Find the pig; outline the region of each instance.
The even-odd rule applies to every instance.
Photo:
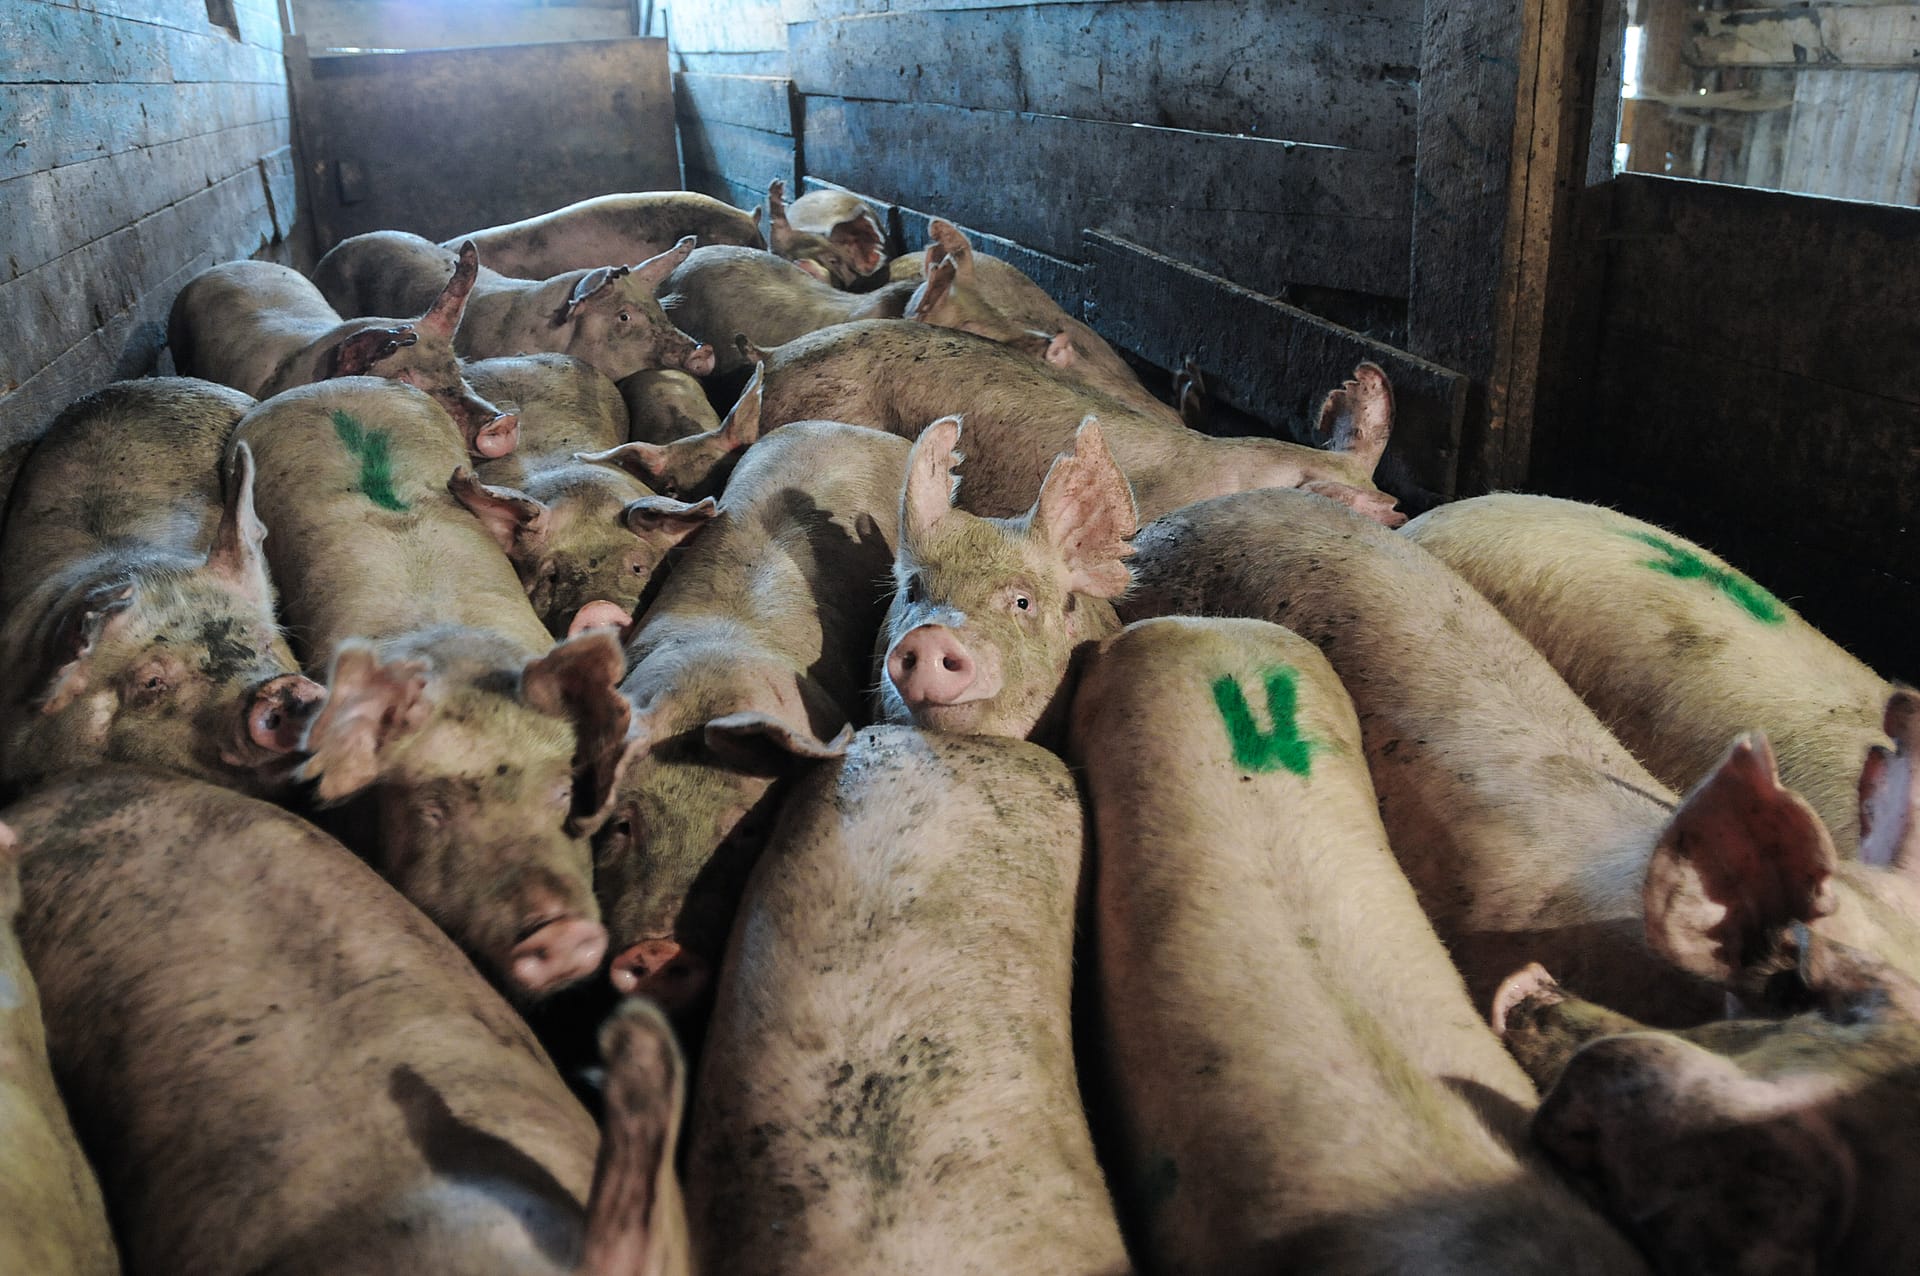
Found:
[[[21,472],[0,548],[0,785],[21,785],[53,773],[113,760],[165,767],[262,796],[284,794],[292,785],[299,740],[323,688],[302,675],[275,621],[275,594],[261,545],[265,530],[256,513],[252,457],[239,456],[223,496],[219,466],[228,435],[253,402],[237,391],[188,377],[117,382],[73,403],[56,417]]]
[[[628,411],[630,440],[662,444],[682,438],[717,430],[721,423],[700,382],[689,374],[677,369],[656,369],[636,373],[618,382]]]
[[[1377,365],[1360,364],[1353,380],[1328,395],[1321,412],[1322,431],[1334,439],[1331,451],[1265,438],[1212,438],[1139,411],[1112,397],[1077,384],[1019,351],[967,334],[898,321],[867,320],[816,332],[761,354],[767,361],[764,414],[769,423],[812,418],[843,420],[912,437],[938,416],[962,415],[968,423],[972,453],[961,489],[961,504],[973,513],[1005,517],[1024,510],[1052,458],[1067,447],[1080,423],[1090,414],[1100,420],[1109,447],[1132,486],[1144,521],[1208,496],[1252,488],[1301,486],[1345,503],[1392,527],[1404,521],[1392,498],[1372,485],[1371,475],[1389,439],[1393,413],[1391,388]]]
[[[727,418],[710,431],[660,444],[636,440],[603,451],[575,453],[576,460],[620,467],[664,498],[698,501],[718,494],[745,450],[759,438],[762,426],[764,368],[758,364]]]
[[[695,237],[700,243],[766,247],[755,216],[706,195],[685,191],[662,191],[606,195],[582,200],[555,211],[452,238],[441,246],[455,250],[464,241],[474,242],[490,269],[510,277],[537,280],[614,261],[641,261],[667,251],[684,238]]]
[[[484,459],[507,455],[516,444],[517,421],[481,396],[465,380],[453,348],[479,269],[478,254],[466,250],[436,260],[403,310],[414,319],[342,318],[318,289],[297,271],[271,262],[237,261],[215,266],[194,277],[176,298],[170,314],[169,342],[178,372],[211,379],[263,400],[298,385],[337,376],[376,375],[403,381],[434,395],[456,423],[471,455]]]
[[[1075,899],[1081,870],[1082,816],[1073,781],[1058,759],[1027,743],[923,734],[908,727],[863,730],[841,761],[820,767],[799,783],[750,882],[726,957],[696,1089],[686,1184],[697,1266],[713,1272],[810,1274],[1038,1272],[1111,1276],[1131,1271],[1081,1108],[1069,1029]]]
[[[426,1272],[550,1276],[658,1271],[614,1258],[667,1247],[675,1220],[650,1218],[643,1202],[672,1206],[671,1132],[679,1096],[678,1056],[660,1018],[630,1011],[609,1028],[608,1134],[604,1143],[526,1026],[441,934],[340,844],[286,811],[179,777],[113,766],[64,778],[5,812],[23,841],[21,947],[40,984],[53,1070],[77,1112],[80,1137],[103,1174],[128,1270],[216,1276],[398,1276]]]
[[[634,757],[619,781],[613,812],[595,842],[595,879],[610,933],[612,982],[619,991],[644,993],[681,1014],[693,1013],[705,1002],[744,873],[757,852],[778,798],[777,781],[843,750],[848,727],[862,718],[909,447],[891,435],[833,422],[807,422],[786,427],[755,446],[733,473],[720,500],[721,514],[683,551],[650,609],[627,640],[628,674],[621,689],[633,704]]]
[[[1386,830],[1400,862],[1483,1011],[1502,977],[1529,960],[1545,963],[1585,995],[1661,1026],[1694,1024],[1719,1013],[1719,991],[1647,949],[1640,920],[1657,847],[1672,839],[1725,838],[1732,862],[1763,876],[1787,843],[1827,836],[1797,797],[1745,769],[1750,819],[1709,820],[1710,810],[1677,811],[1675,795],[1642,768],[1532,646],[1469,585],[1417,545],[1308,492],[1263,491],[1201,502],[1144,528],[1133,540],[1133,589],[1117,606],[1123,621],[1170,613],[1244,616],[1283,623],[1321,647],[1354,699]],[[1914,973],[1920,970],[1920,894],[1908,878],[1888,868],[1844,862],[1834,877],[1835,908],[1815,926]]]
[[[454,342],[460,355],[474,359],[551,352],[577,356],[614,381],[648,368],[675,367],[703,377],[713,371],[714,352],[676,329],[661,310],[655,294],[673,268],[694,249],[691,236],[673,248],[633,266],[618,265],[576,269],[535,281],[510,278],[482,267]],[[315,267],[314,282],[330,302],[351,314],[407,304],[419,298],[446,267],[452,253],[419,237],[400,231],[378,231],[348,238],[329,251]]]
[[[893,596],[883,628],[886,645],[876,697],[875,719],[945,731],[1052,740],[1064,709],[1069,668],[1077,650],[1120,629],[1111,601],[1131,583],[1125,561],[1137,523],[1131,494],[1095,422],[1081,426],[1072,451],[1055,458],[1031,508],[1014,519],[981,518],[952,506],[961,424],[955,417],[932,423],[913,445],[901,501]]]
[[[274,531],[268,551],[286,590],[286,615],[311,669],[327,671],[326,701],[307,725],[300,776],[323,806],[353,801],[344,815],[350,839],[408,897],[520,997],[537,998],[595,972],[604,956],[605,936],[592,891],[589,836],[598,826],[625,755],[629,708],[616,689],[623,669],[618,641],[607,632],[584,632],[557,645],[528,602],[525,589],[494,541],[526,512],[478,483],[444,430],[445,416],[432,399],[407,387],[365,378],[343,378],[288,392],[256,408],[235,428],[235,440],[258,448],[262,506]]]
[[[1523,1150],[1533,1087],[1482,1022],[1387,844],[1352,703],[1325,658],[1309,641],[1262,620],[1168,617],[1140,621],[1096,647],[1073,701],[1067,755],[1084,778],[1095,833],[1094,941],[1100,1034],[1124,1151],[1120,1175],[1144,1266],[1162,1273],[1317,1271],[1457,1273],[1631,1273],[1645,1270],[1629,1245]]]
[[[1615,510],[1551,497],[1501,493],[1440,507],[1407,525],[1404,532],[1467,579],[1530,640],[1652,774],[1674,789],[1685,789],[1707,774],[1736,733],[1764,729],[1775,742],[1785,782],[1813,805],[1845,854],[1858,856],[1860,767],[1871,749],[1889,744],[1881,722],[1893,686],[1808,624],[1779,599],[1697,544]]]
[[[79,1146],[49,1063],[39,997],[13,925],[21,904],[18,867],[20,849],[14,830],[0,823],[0,1250],[10,1269],[42,1276],[118,1276],[121,1267],[96,1178]]]
[[[851,288],[879,272],[886,263],[885,236],[872,209],[851,194],[826,190],[811,192],[787,206],[784,180],[776,178],[768,184],[768,247],[818,279],[839,288]]]
[[[608,448],[626,438],[625,406],[616,385],[587,365],[567,356],[547,354],[475,362],[468,373],[487,394],[513,404],[521,419],[521,445],[512,456],[478,466],[476,474],[491,498],[514,511],[511,519],[484,520],[515,567],[537,614],[555,637],[565,637],[589,603],[610,604],[599,616],[617,625],[627,624],[667,553],[699,529],[716,510],[711,501],[696,505],[663,497],[617,468],[575,459],[577,448]]]
[[[1710,842],[1691,847],[1671,888],[1647,895],[1648,941],[1731,990],[1741,1010],[1776,1017],[1731,1019],[1680,1031],[1655,1031],[1632,1018],[1569,994],[1536,962],[1502,985],[1493,1008],[1495,1026],[1546,1096],[1533,1121],[1533,1136],[1559,1168],[1628,1229],[1661,1273],[1839,1273],[1912,1271],[1920,1261],[1920,1233],[1911,1206],[1920,1185],[1920,1083],[1920,984],[1865,952],[1797,923],[1791,906],[1831,885],[1832,862],[1799,861],[1793,891],[1743,891],[1749,871]]]

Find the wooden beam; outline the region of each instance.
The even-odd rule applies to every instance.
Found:
[[[795,132],[792,81],[782,77],[677,73],[673,76],[677,114],[683,121],[723,123],[793,137]]]
[[[1761,67],[1784,69],[1911,69],[1920,67],[1920,4],[1850,4],[1761,8],[1695,15],[1683,54],[1696,68]]]

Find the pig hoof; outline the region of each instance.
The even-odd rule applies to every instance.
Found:
[[[1538,963],[1531,963],[1505,979],[1495,994],[1490,1019],[1495,1033],[1503,1037],[1507,1034],[1509,1017],[1522,1002],[1537,998],[1545,1004],[1554,1004],[1564,1000],[1566,995],[1545,968]]]
[[[524,992],[535,995],[545,994],[591,974],[599,967],[607,946],[606,932],[599,923],[578,917],[564,917],[541,925],[515,945],[509,957],[508,974],[514,986]]]
[[[691,1007],[706,990],[709,980],[709,969],[705,960],[668,938],[642,940],[614,958],[610,977],[617,991],[624,995],[637,995],[649,998],[669,1013],[679,1013]]]

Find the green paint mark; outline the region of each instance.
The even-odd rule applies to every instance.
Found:
[[[1628,536],[1652,547],[1662,554],[1663,558],[1643,561],[1642,565],[1680,579],[1699,579],[1726,596],[1755,619],[1765,624],[1782,624],[1788,614],[1785,606],[1767,590],[1739,573],[1707,562],[1701,555],[1654,534],[1642,532],[1627,532]]]
[[[1263,672],[1271,729],[1263,733],[1255,724],[1249,705],[1233,675],[1223,675],[1212,683],[1213,698],[1226,726],[1236,762],[1245,770],[1268,773],[1283,767],[1297,776],[1308,776],[1314,743],[1300,735],[1297,720],[1297,672],[1283,666]]]
[[[358,459],[360,468],[357,489],[378,507],[395,512],[405,512],[411,507],[396,495],[393,484],[394,478],[389,446],[391,437],[385,430],[366,430],[354,416],[342,410],[336,410],[330,415],[337,434],[349,453]]]

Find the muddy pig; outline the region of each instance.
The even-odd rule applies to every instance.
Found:
[[[253,402],[236,391],[187,377],[117,382],[68,406],[53,422],[23,468],[0,547],[0,780],[11,786],[62,770],[115,760],[165,767],[260,795],[280,793],[291,783],[299,739],[322,688],[302,675],[275,622],[275,599],[260,541],[266,531],[256,515],[252,458],[240,458],[223,498],[219,462],[229,434]]]
[[[616,261],[641,261],[669,250],[682,239],[693,237],[703,244],[729,244],[765,248],[755,216],[709,196],[683,190],[615,194],[585,199],[552,212],[450,238],[441,247],[455,250],[468,239],[477,246],[489,268],[511,278],[540,279]]]
[[[1515,973],[1495,998],[1494,1023],[1546,1096],[1533,1122],[1534,1137],[1556,1164],[1627,1228],[1662,1273],[1840,1273],[1912,1271],[1920,1261],[1920,1226],[1912,1211],[1920,1177],[1920,984],[1861,951],[1792,922],[1794,894],[1821,892],[1826,865],[1801,862],[1795,892],[1743,892],[1746,873],[1704,842],[1694,847],[1684,876],[1648,898],[1649,941],[1729,988],[1745,1011],[1775,1018],[1729,1020],[1679,1032],[1655,1032],[1633,1019],[1570,995],[1538,964]]]
[[[1089,414],[1099,419],[1114,457],[1129,479],[1143,520],[1210,496],[1252,488],[1303,486],[1352,506],[1391,526],[1405,520],[1370,479],[1392,429],[1392,395],[1383,372],[1371,363],[1358,366],[1354,380],[1329,394],[1322,410],[1323,429],[1335,440],[1331,451],[1264,438],[1212,438],[1083,386],[1018,350],[964,333],[901,321],[867,320],[815,332],[761,355],[767,360],[764,415],[769,423],[812,418],[844,420],[915,438],[927,422],[946,415],[963,415],[972,441],[960,503],[975,514],[1006,516],[1023,511],[1054,456],[1067,449],[1078,426]]]
[[[714,352],[677,329],[663,313],[655,294],[670,272],[694,249],[690,237],[669,250],[632,266],[620,265],[578,269],[534,281],[509,278],[482,267],[454,342],[461,356],[478,359],[554,351],[580,358],[614,381],[648,368],[675,367],[703,377],[713,371]],[[329,251],[315,268],[314,282],[332,303],[350,314],[414,302],[445,269],[453,254],[417,236],[397,231],[379,231],[348,238]]]
[[[1408,524],[1406,534],[1461,574],[1526,635],[1620,739],[1664,783],[1683,790],[1707,774],[1736,733],[1762,729],[1775,741],[1784,780],[1814,806],[1846,855],[1859,847],[1858,783],[1869,749],[1887,744],[1881,721],[1893,687],[1800,618],[1782,601],[1700,546],[1645,522],[1603,507],[1546,497],[1502,493],[1444,506]]]
[[[22,948],[40,983],[54,1072],[74,1105],[81,1140],[101,1168],[129,1271],[222,1276],[404,1276],[431,1271],[490,1276],[626,1275],[650,1269],[606,1259],[649,1246],[648,1230],[672,1233],[675,1219],[652,1220],[635,1203],[672,1195],[669,1129],[677,1121],[678,1069],[672,1039],[658,1017],[617,1020],[609,1037],[609,1131],[605,1145],[523,1022],[426,920],[340,845],[288,812],[191,781],[122,767],[63,780],[6,811],[24,843]]]
[[[896,532],[896,514],[909,446],[891,435],[835,423],[810,422],[784,428],[750,450],[721,495],[721,513],[685,550],[627,646],[630,673],[621,687],[633,704],[637,754],[620,781],[612,815],[596,841],[595,878],[616,953],[610,975],[621,992],[641,991],[678,1010],[703,1002],[742,881],[772,816],[776,780],[843,748],[846,728],[861,718]]]
[[[1268,490],[1205,501],[1147,526],[1134,540],[1134,590],[1119,605],[1123,620],[1166,614],[1240,615],[1281,622],[1320,646],[1354,699],[1387,834],[1423,905],[1483,1008],[1504,975],[1531,960],[1542,961],[1584,994],[1655,1023],[1691,1025],[1719,1012],[1721,993],[1647,949],[1642,926],[1643,899],[1658,878],[1662,847],[1695,838],[1719,838],[1744,852],[1727,860],[1763,879],[1785,847],[1827,837],[1799,799],[1752,768],[1737,772],[1747,811],[1675,810],[1676,797],[1643,769],[1525,639],[1467,583],[1412,542],[1311,494]],[[1894,870],[1844,863],[1835,876],[1834,909],[1814,924],[1829,934],[1920,973],[1920,889]]]
[[[718,429],[720,421],[700,382],[689,374],[675,368],[640,371],[618,382],[628,410],[630,440],[661,444]]]
[[[10,1269],[42,1276],[118,1276],[120,1266],[96,1177],[79,1146],[49,1063],[40,1000],[14,928],[21,901],[18,877],[19,846],[13,829],[0,823],[0,1252]]]
[[[1645,1271],[1628,1244],[1525,1152],[1523,1116],[1535,1103],[1532,1087],[1481,1020],[1386,842],[1351,700],[1321,653],[1308,641],[1265,621],[1146,619],[1097,647],[1074,700],[1068,754],[1083,772],[1095,830],[1095,973],[1105,1069],[1119,1120],[1135,1241],[1154,1272],[1215,1274],[1290,1271],[1573,1274]]]
[[[893,599],[886,618],[875,717],[945,731],[1050,740],[1065,709],[1070,663],[1084,644],[1118,631],[1112,604],[1130,582],[1125,561],[1136,524],[1131,494],[1093,421],[1080,428],[1072,451],[1054,459],[1032,507],[1017,519],[982,518],[952,507],[961,428],[957,417],[930,424],[913,446],[902,497]]]
[[[169,341],[178,371],[222,382],[262,400],[298,385],[337,376],[374,375],[404,381],[433,395],[456,422],[471,454],[478,458],[500,457],[514,450],[517,422],[474,390],[464,378],[453,348],[479,269],[477,254],[466,250],[437,259],[400,313],[420,315],[415,319],[342,318],[342,313],[365,316],[374,311],[336,312],[325,295],[297,271],[269,262],[239,261],[216,266],[195,277],[176,298],[170,316]]]
[[[711,502],[696,506],[661,496],[617,467],[576,459],[580,449],[609,449],[626,439],[626,410],[616,385],[581,361],[560,355],[545,354],[479,361],[468,366],[469,377],[490,396],[513,405],[521,420],[521,444],[512,456],[478,466],[477,474],[492,498],[514,513],[511,519],[486,520],[518,573],[536,613],[556,637],[570,633],[582,609],[596,600],[613,606],[596,614],[605,622],[625,626],[668,551],[699,529],[715,510]]]
[[[416,904],[520,995],[539,995],[594,972],[604,955],[605,936],[591,890],[589,834],[598,827],[626,749],[629,708],[615,691],[623,668],[617,640],[603,631],[554,644],[494,539],[525,512],[473,479],[435,401],[407,387],[365,378],[346,378],[298,389],[260,406],[236,427],[235,439],[258,447],[262,506],[274,531],[268,549],[286,592],[286,615],[311,669],[327,671],[327,699],[308,727],[302,772],[323,804],[353,800],[350,839]]]
[[[924,734],[910,728],[876,727],[859,734],[843,760],[817,769],[798,785],[750,882],[722,973],[691,1124],[687,1188],[696,1259],[705,1270],[733,1273],[1080,1273],[1114,1276],[1130,1270],[1081,1107],[1069,1030],[1075,898],[1081,869],[1082,817],[1073,781],[1058,759],[1025,742]]]
[[[818,279],[839,288],[852,288],[879,272],[886,263],[885,236],[872,209],[856,197],[844,192],[817,190],[787,205],[784,180],[775,178],[768,184],[768,245],[776,255],[789,260]]]

